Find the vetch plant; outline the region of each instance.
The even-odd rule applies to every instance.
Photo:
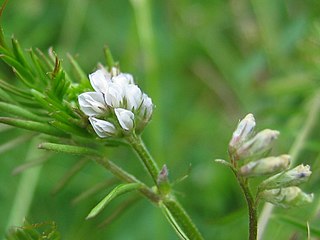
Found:
[[[87,217],[88,221],[102,212],[110,202],[119,196],[131,192],[137,192],[160,209],[181,239],[200,240],[204,238],[176,197],[169,178],[169,170],[165,164],[160,167],[148,150],[141,137],[146,126],[151,123],[152,115],[155,108],[151,98],[136,85],[132,75],[121,71],[119,65],[115,63],[109,50],[105,49],[107,66],[98,65],[96,70],[88,76],[71,55],[69,59],[75,74],[67,72],[63,69],[60,58],[50,49],[48,56],[38,49],[31,49],[27,51],[28,55],[21,49],[17,40],[12,37],[10,46],[6,41],[1,30],[0,41],[0,54],[2,61],[12,69],[19,85],[9,81],[0,80],[0,106],[1,112],[0,123],[31,131],[41,142],[38,148],[55,152],[78,155],[80,161],[75,165],[75,169],[79,169],[90,160],[95,162],[108,171],[121,182],[116,186],[99,202],[88,211]],[[249,215],[249,240],[257,239],[257,212],[260,201],[266,201],[281,207],[294,207],[303,205],[312,201],[314,195],[305,193],[297,186],[309,180],[311,174],[310,167],[304,164],[290,169],[290,156],[286,154],[275,156],[268,156],[275,142],[279,135],[278,131],[267,129],[254,133],[256,123],[253,114],[249,114],[241,120],[233,134],[228,147],[229,161],[221,160],[216,161],[227,165],[233,172],[243,192],[247,202]],[[115,147],[120,145],[131,148],[139,158],[142,166],[146,171],[152,181],[152,185],[140,180],[141,177],[131,174],[129,169],[124,169],[106,156],[106,149],[111,146]],[[249,186],[250,179],[259,177],[260,182],[256,189]]]
[[[265,201],[284,208],[301,206],[312,202],[313,198],[313,194],[304,193],[298,186],[308,180],[311,174],[310,167],[302,165],[289,169],[290,165],[290,155],[285,154],[278,156],[267,156],[271,150],[274,143],[279,135],[279,131],[266,129],[255,134],[254,131],[256,124],[254,116],[250,113],[245,116],[239,123],[231,138],[228,151],[230,162],[223,160],[217,158],[216,162],[229,166],[236,178],[245,196],[248,208],[249,216],[249,240],[257,239],[257,213],[258,207],[261,201]],[[256,189],[252,189],[249,183],[251,178],[256,178],[254,177],[267,178],[260,182]]]
[[[87,219],[93,218],[103,210],[109,202],[120,195],[133,191],[137,191],[161,209],[168,220],[182,239],[203,239],[191,219],[176,198],[171,188],[168,176],[168,168],[164,166],[160,169],[142,141],[141,134],[151,119],[154,106],[151,99],[135,84],[132,75],[121,72],[119,68],[114,62],[108,48],[105,52],[108,60],[108,67],[98,66],[98,70],[91,74],[88,79],[75,60],[70,55],[69,57],[77,76],[68,75],[62,67],[61,62],[54,52],[50,49],[48,57],[39,50],[29,49],[29,60],[20,47],[16,39],[12,39],[11,47],[8,46],[1,31],[0,40],[0,50],[1,58],[13,71],[24,87],[18,87],[11,83],[0,80],[0,104],[3,113],[0,119],[1,123],[35,132],[42,142],[38,147],[41,149],[63,153],[80,155],[79,163],[86,159],[90,159],[98,163],[123,182],[117,186],[88,213]],[[139,180],[139,176],[132,175],[105,156],[105,147],[119,145],[128,146],[132,148],[140,159],[143,166],[153,181],[154,186],[150,186]]]

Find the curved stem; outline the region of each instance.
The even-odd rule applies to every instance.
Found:
[[[140,160],[142,161],[143,165],[146,169],[156,185],[158,186],[157,180],[159,173],[159,169],[156,163],[147,149],[142,140],[141,137],[135,134],[131,134],[133,135],[129,135],[127,138],[128,141],[139,157]]]
[[[165,206],[165,213],[168,219],[182,239],[202,240],[203,238],[193,222],[189,216],[170,191],[162,191],[161,187],[158,183],[159,168],[144,144],[140,136],[133,134],[126,138],[139,157],[144,166],[152,178],[158,189],[161,198],[159,202],[159,206],[161,207]],[[167,185],[170,185],[169,181]]]

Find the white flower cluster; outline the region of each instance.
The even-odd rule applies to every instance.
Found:
[[[102,68],[89,75],[90,82],[95,92],[86,92],[79,95],[78,100],[82,112],[87,115],[92,126],[97,135],[102,138],[112,136],[117,136],[121,133],[133,131],[140,132],[150,120],[153,110],[153,104],[151,99],[144,93],[140,89],[134,82],[132,75],[124,73],[118,73],[117,69],[113,68],[111,72],[108,72]]]
[[[244,178],[263,176],[270,176],[259,184],[259,197],[269,202],[283,207],[298,206],[311,202],[313,198],[313,194],[309,194],[305,193],[297,186],[307,181],[312,173],[309,166],[300,165],[292,169],[288,169],[290,165],[291,159],[290,155],[285,154],[278,156],[272,156],[266,157],[272,148],[273,145],[279,134],[279,132],[275,130],[265,129],[255,134],[254,129],[256,125],[255,119],[252,114],[247,114],[239,123],[236,129],[233,133],[232,137],[229,143],[229,153],[233,161],[237,161],[238,174]]]

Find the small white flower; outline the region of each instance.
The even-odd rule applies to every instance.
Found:
[[[106,71],[100,69],[89,75],[90,82],[92,86],[96,92],[106,93],[108,89],[108,86],[111,81],[111,75],[106,73]]]
[[[131,84],[126,86],[125,91],[126,92],[125,95],[127,103],[127,108],[134,111],[138,109],[139,108],[141,104],[143,99],[142,98],[142,93],[140,89],[140,88],[136,85]]]
[[[230,147],[235,148],[240,145],[248,139],[252,134],[256,124],[253,114],[250,113],[246,115],[245,118],[240,121],[236,129],[233,133],[232,138],[229,144]]]
[[[108,88],[106,92],[105,93],[105,100],[108,106],[115,108],[119,107],[122,105],[124,96],[125,95],[123,86],[112,82],[108,84]]]
[[[260,186],[265,189],[270,189],[279,188],[283,187],[296,186],[308,181],[310,176],[312,173],[309,165],[304,166],[306,165],[300,164],[302,165],[297,166],[294,168],[289,170],[282,173],[277,174],[263,181]]]
[[[304,205],[312,202],[314,197],[313,194],[308,194],[303,192],[299,187],[293,186],[294,187],[281,188],[277,189],[265,190],[261,192],[260,197],[266,201],[276,205],[279,206],[286,208],[291,207],[302,206]]]
[[[112,78],[112,81],[115,83],[123,85],[134,84],[133,76],[131,74],[125,73],[121,73],[117,75]]]
[[[134,115],[131,111],[124,109],[120,108],[116,108],[115,111],[115,113],[119,122],[119,123],[123,129],[129,131],[133,129],[134,123]]]
[[[89,117],[89,120],[94,130],[97,134],[98,136],[102,138],[112,136],[116,134],[117,132],[115,126],[111,123],[107,121],[101,120],[94,117]]]
[[[265,153],[271,149],[274,142],[277,138],[279,134],[279,131],[267,129],[266,129],[259,132],[252,138],[242,144],[237,150],[237,155],[242,159],[249,157],[260,155]]]
[[[103,99],[103,94],[98,92],[87,92],[80,94],[78,97],[80,108],[87,116],[94,116],[102,114],[107,111],[107,107],[105,104],[104,97]]]
[[[260,176],[269,175],[280,172],[287,169],[289,167],[290,161],[290,156],[288,155],[282,155],[280,156],[263,158],[256,161],[252,161],[248,163],[240,168],[239,172],[242,176],[249,177]]]
[[[100,66],[100,69],[89,75],[90,82],[95,92],[88,92],[80,94],[78,100],[80,108],[89,118],[89,120],[95,131],[99,137],[106,137],[119,134],[122,130],[129,131],[136,130],[137,132],[141,132],[150,119],[152,114],[153,108],[152,100],[145,94],[141,90],[138,86],[134,84],[134,80],[131,74],[125,73],[120,73],[118,68],[111,68],[109,73],[104,67]],[[120,123],[121,130],[119,126],[111,124],[116,120]],[[95,117],[103,118],[104,120],[99,119]],[[115,116],[111,113],[114,112]]]
[[[143,93],[142,100],[142,104],[140,110],[140,114],[143,119],[147,121],[149,121],[151,117],[153,110],[153,105],[152,100],[151,98],[146,95],[148,94]]]

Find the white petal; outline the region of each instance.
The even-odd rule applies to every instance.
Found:
[[[123,101],[124,94],[124,90],[122,85],[117,84],[113,83],[110,83],[108,87],[108,89],[105,94],[105,100],[107,104],[108,105],[115,108],[120,106]]]
[[[149,97],[144,93],[143,96],[143,100],[141,108],[141,113],[143,114],[143,118],[148,121],[149,120],[150,120],[153,110],[154,104],[153,106],[152,99]]]
[[[111,123],[107,121],[101,120],[93,117],[89,117],[89,120],[94,130],[98,136],[102,138],[112,136],[116,134],[116,130],[115,126]]]
[[[89,75],[90,82],[95,91],[99,92],[104,93],[106,92],[108,88],[108,84],[111,82],[110,75],[111,74],[106,75],[105,71],[100,69],[95,72]]]
[[[113,73],[109,72],[108,71],[103,65],[99,64],[99,70],[101,70],[104,75],[106,79],[110,79],[111,82],[112,75],[112,74]]]
[[[132,85],[127,85],[125,91],[125,97],[127,101],[127,108],[131,110],[137,110],[140,106],[142,102],[142,93],[140,89],[137,85],[134,85],[130,84]]]
[[[115,113],[118,119],[119,123],[123,129],[128,130],[128,131],[133,129],[134,121],[134,115],[131,111],[124,109],[120,108],[116,108],[115,111]]]
[[[131,74],[125,73],[120,73],[120,74],[112,78],[112,80],[115,84],[116,83],[123,85],[134,84],[133,76]]]
[[[107,109],[107,105],[106,107],[104,99],[102,93],[94,92],[87,92],[83,93],[78,96],[78,100],[80,108],[87,116],[93,116],[103,114]]]

